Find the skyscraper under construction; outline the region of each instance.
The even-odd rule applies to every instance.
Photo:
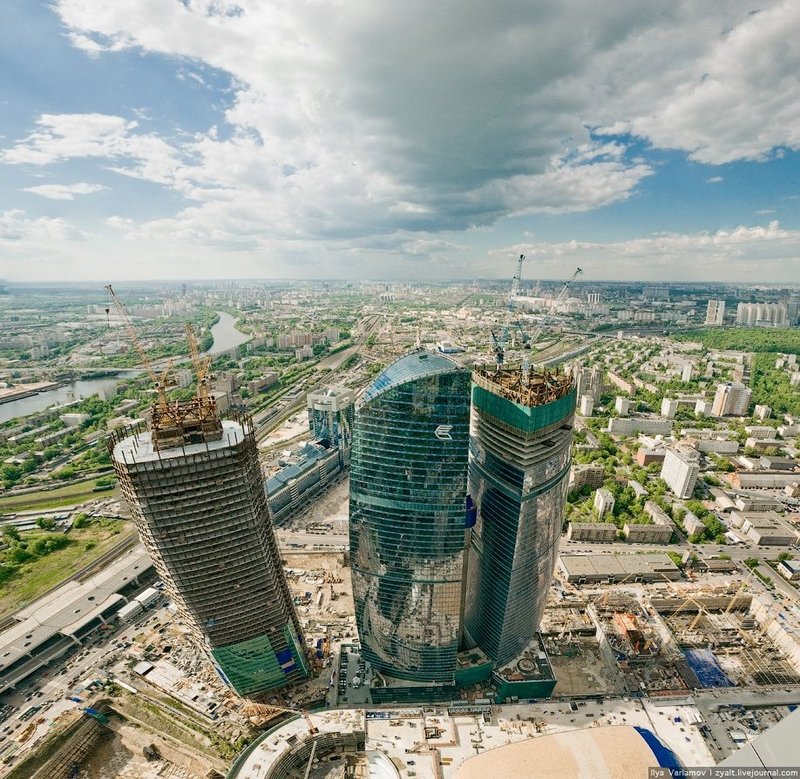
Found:
[[[477,370],[473,375],[469,475],[469,494],[479,508],[477,521],[471,532],[465,619],[466,641],[481,648],[498,667],[514,659],[533,639],[538,629],[554,569],[565,504],[571,458],[572,424],[576,400],[575,388],[570,377],[544,371],[531,373],[521,369]]]
[[[260,470],[252,420],[247,416],[221,421],[212,396],[202,390],[191,401],[167,402],[163,391],[153,409],[149,426],[117,433],[109,443],[115,470],[142,540],[182,619],[208,654],[222,679],[241,696],[256,696],[306,678],[308,671],[298,620],[281,565]]]

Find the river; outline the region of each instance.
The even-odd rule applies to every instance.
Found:
[[[251,336],[241,332],[235,328],[236,318],[226,312],[218,311],[219,320],[211,329],[211,333],[214,339],[213,345],[207,353],[212,356],[217,356],[250,340]]]
[[[81,380],[67,384],[61,387],[21,399],[0,404],[0,424],[17,417],[22,417],[44,410],[52,405],[66,403],[88,397],[113,388],[123,380],[139,373],[139,371],[123,371],[116,375],[98,379]],[[236,318],[225,312],[218,311],[219,320],[211,329],[214,341],[208,355],[215,356],[250,340],[250,336],[235,329]]]
[[[21,417],[41,411],[54,404],[63,404],[89,397],[105,390],[111,390],[121,381],[120,377],[125,378],[135,375],[139,371],[130,371],[125,373],[98,379],[79,380],[60,387],[17,400],[0,404],[0,424],[16,417]]]

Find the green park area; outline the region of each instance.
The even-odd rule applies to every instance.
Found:
[[[132,522],[102,518],[90,519],[81,514],[69,534],[58,530],[48,530],[43,527],[34,530],[19,532],[16,528],[8,526],[3,529],[2,542],[7,546],[0,551],[0,618],[7,616],[79,571],[135,533],[135,528]]]
[[[0,514],[27,511],[36,511],[80,504],[86,501],[115,495],[117,491],[107,488],[114,485],[109,476],[104,479],[94,478],[54,489],[36,491],[0,497]]]
[[[751,352],[794,353],[800,355],[800,332],[795,328],[778,329],[772,328],[757,328],[737,327],[735,328],[699,328],[680,332],[671,336],[677,340],[693,342],[698,342],[708,349],[730,350]]]

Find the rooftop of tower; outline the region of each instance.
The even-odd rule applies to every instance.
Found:
[[[401,384],[420,378],[464,369],[462,365],[450,358],[440,353],[423,350],[418,350],[400,358],[383,370],[364,394],[362,402],[365,403]]]
[[[232,420],[219,421],[219,434],[208,440],[201,439],[191,442],[181,437],[175,439],[175,443],[170,446],[158,445],[152,429],[135,431],[131,435],[112,437],[113,459],[123,462],[138,463],[200,453],[210,450],[219,449],[240,443],[247,432],[239,422]]]
[[[528,371],[527,373],[520,367],[498,369],[476,368],[473,374],[474,383],[493,393],[513,402],[529,408],[549,404],[566,396],[573,388],[572,377],[546,370],[540,372]]]
[[[214,397],[206,391],[188,400],[168,402],[160,397],[152,406],[149,426],[154,447],[159,450],[163,450],[186,445],[210,443],[220,439],[224,433]]]

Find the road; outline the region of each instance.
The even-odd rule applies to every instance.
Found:
[[[365,318],[361,325],[361,330],[357,343],[339,352],[325,357],[316,364],[316,370],[323,373],[319,380],[310,385],[305,386],[304,391],[278,414],[274,416],[269,416],[273,407],[268,407],[254,416],[254,420],[256,424],[256,437],[260,440],[282,424],[287,419],[299,409],[305,407],[307,394],[333,382],[334,375],[349,358],[360,351],[374,332],[380,325],[383,319],[378,315],[372,315]]]
[[[38,722],[36,729],[19,745],[14,762],[16,763],[45,737],[56,720],[67,712],[81,710],[86,704],[85,699],[92,696],[91,692],[85,693],[75,691],[84,681],[97,678],[104,678],[111,666],[126,655],[125,649],[114,644],[132,641],[134,635],[141,632],[143,625],[157,621],[164,623],[173,620],[174,616],[164,605],[148,611],[135,624],[123,624],[115,630],[96,633],[80,647],[76,646],[69,655],[62,655],[21,684],[17,691],[4,694],[0,698],[2,704],[13,708],[0,723],[0,751],[16,744],[30,722]],[[29,720],[20,719],[31,706],[41,707]],[[80,702],[68,700],[73,696],[81,698]]]

